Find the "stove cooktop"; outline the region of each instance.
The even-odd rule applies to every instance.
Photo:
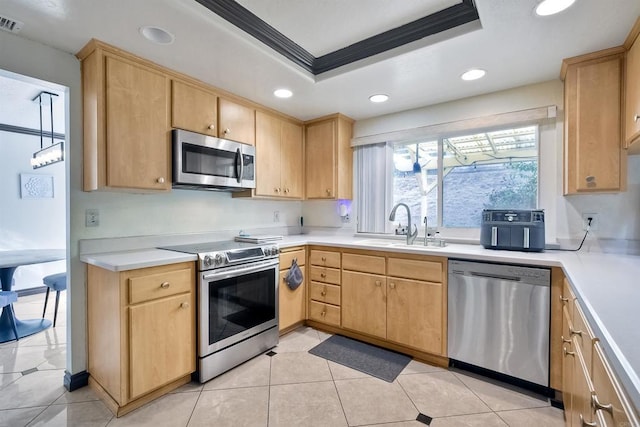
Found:
[[[159,249],[163,249],[192,254],[203,254],[215,252],[222,252],[231,250],[251,248],[263,246],[258,244],[230,241],[219,241],[217,242],[209,242],[193,244],[189,244],[173,246],[159,247]]]
[[[279,253],[279,247],[272,243],[259,244],[230,241],[219,241],[215,242],[210,242],[160,247],[158,249],[194,254],[198,255],[198,267],[200,271],[226,267],[232,265],[277,258]]]

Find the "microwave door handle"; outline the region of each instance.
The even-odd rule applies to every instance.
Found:
[[[239,171],[237,168],[237,182],[240,183],[242,182],[243,172],[244,167],[243,160],[243,156],[240,148],[237,148],[236,153],[236,165],[240,164],[239,165]]]

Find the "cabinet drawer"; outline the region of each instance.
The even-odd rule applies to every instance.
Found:
[[[341,297],[340,290],[339,286],[316,282],[311,282],[310,291],[310,297],[311,299],[335,305],[340,305]]]
[[[637,422],[631,414],[631,409],[628,410],[622,402],[627,402],[618,382],[614,375],[605,358],[599,343],[594,344],[593,356],[592,379],[595,391],[595,397],[600,405],[606,406],[611,405],[611,409],[600,409],[601,414],[605,422],[604,426],[628,426],[637,425]]]
[[[290,268],[293,259],[296,259],[297,265],[301,266],[305,264],[305,249],[298,249],[294,250],[280,253],[279,260],[281,270]]]
[[[310,278],[312,281],[329,283],[333,284],[340,285],[340,270],[338,269],[320,267],[314,266],[310,266]]]
[[[388,270],[387,275],[390,276],[414,279],[423,281],[438,282],[443,282],[443,268],[442,263],[433,261],[395,258],[388,258]]]
[[[318,302],[314,301],[310,301],[309,306],[309,319],[333,325],[340,326],[340,307],[328,304]]]
[[[593,345],[595,341],[593,333],[587,323],[581,308],[577,301],[574,301],[573,326],[574,331],[572,332],[573,337],[580,347],[586,366],[591,374],[592,364]]]
[[[133,304],[190,291],[193,280],[193,270],[189,269],[182,269],[173,271],[147,275],[138,277],[133,277],[129,278],[129,303]]]
[[[314,265],[321,266],[336,268],[340,268],[341,265],[340,260],[340,252],[335,252],[316,250],[310,250],[310,264]]]
[[[349,270],[375,274],[385,275],[385,258],[378,256],[362,255],[345,253],[342,257],[342,268],[345,270]]]

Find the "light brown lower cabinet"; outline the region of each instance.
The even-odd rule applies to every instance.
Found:
[[[343,253],[342,260],[342,327],[424,352],[441,356],[446,356],[446,321],[445,260],[433,257],[425,258],[413,257],[401,258],[396,254],[374,253],[370,255]]]
[[[88,369],[90,376],[90,385],[117,416],[121,416],[166,393],[190,381],[192,372],[196,369],[195,311],[195,267],[193,262],[183,263],[118,272],[112,271],[89,265],[87,287],[88,309]]]
[[[304,248],[297,247],[285,249],[280,255],[280,267],[279,290],[278,294],[279,302],[279,332],[285,332],[295,327],[303,322],[306,317],[306,286],[307,280],[306,275],[305,262],[306,252]],[[289,272],[294,258],[302,272],[304,278],[303,283],[298,286],[294,291],[290,289],[284,279]]]
[[[594,336],[584,316],[582,308],[566,285],[562,295],[566,298],[563,313],[562,352],[563,356],[562,371],[562,389],[566,426],[573,427],[596,426],[601,427],[640,426],[637,415],[607,361],[598,338]]]

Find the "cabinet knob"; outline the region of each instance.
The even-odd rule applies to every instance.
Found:
[[[321,257],[321,260],[324,262],[326,262],[326,257]]]
[[[566,347],[563,347],[563,352],[564,356],[574,356],[576,352],[568,351]]]
[[[596,394],[593,394],[591,398],[592,400],[592,405],[595,410],[602,410],[607,412],[613,415],[613,405],[611,404],[604,404],[600,403],[598,399]]]
[[[287,188],[285,188],[284,191],[285,194],[289,193],[290,190]]]
[[[326,296],[326,291],[324,290],[322,291],[321,292],[321,296]]]
[[[640,116],[639,114],[635,114],[633,120],[634,118],[634,122],[638,122],[636,121],[640,120]]]
[[[223,131],[225,135],[232,133],[230,132],[232,131],[228,128],[225,128],[224,131]]]
[[[393,282],[389,284],[389,286],[391,289],[395,289],[396,286],[395,283],[394,284]]]
[[[590,175],[585,177],[585,181],[588,183],[592,183],[595,182],[595,176]]]
[[[190,306],[191,305],[187,302],[184,302],[180,304],[180,308],[185,309],[189,308]]]
[[[326,191],[327,195],[331,195],[331,189],[326,189]]]
[[[322,273],[320,274],[321,278],[326,278],[326,274],[324,273]]]
[[[375,283],[376,286],[379,287],[381,286],[381,282],[380,280],[376,280]]]
[[[323,317],[326,315],[326,311],[323,311],[319,314]]]
[[[170,287],[170,283],[168,282],[164,282],[159,286],[163,289],[168,289]]]
[[[166,183],[165,182],[165,178],[164,177],[160,177],[156,179],[157,183],[162,184]]]
[[[279,193],[280,192],[280,188],[276,188],[278,187],[274,188],[274,192],[276,193]]]
[[[208,127],[209,130],[213,130],[215,129],[215,125],[214,124],[210,124]]]
[[[596,427],[598,426],[596,422],[589,422],[585,421],[582,414],[579,414],[580,424],[583,427]]]

